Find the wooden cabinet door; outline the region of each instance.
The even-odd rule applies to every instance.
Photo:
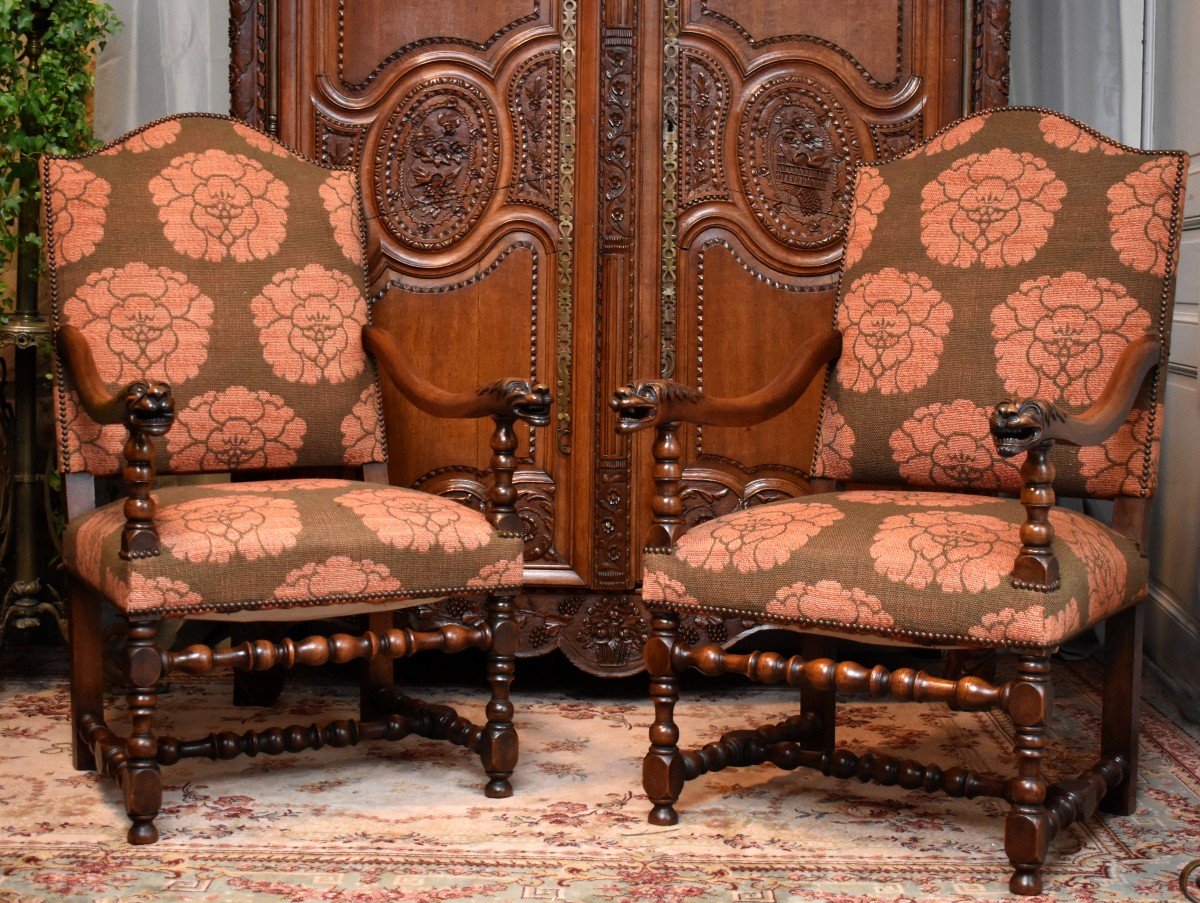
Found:
[[[661,374],[724,396],[752,391],[770,379],[805,338],[830,323],[851,166],[906,149],[968,109],[1003,103],[1007,93],[1008,0],[231,0],[233,111],[314,157],[357,164],[368,218],[369,270],[377,320],[405,341],[431,381],[461,391],[505,375],[533,375],[555,391],[555,422],[536,434],[518,478],[530,591],[519,603],[523,655],[559,649],[593,673],[626,674],[638,671],[649,618],[636,593],[649,487],[650,435],[618,438],[607,402],[617,385]],[[692,523],[748,505],[806,492],[819,390],[813,389],[792,411],[761,427],[688,432],[687,515]],[[392,480],[483,506],[490,424],[435,422],[384,387]],[[752,623],[688,618],[683,636],[730,643]],[[413,614],[436,623],[479,616],[465,603],[453,602]]]
[[[554,387],[557,420],[534,436],[520,427],[524,460],[517,481],[531,581],[561,586],[584,585],[587,556],[576,553],[570,503],[573,427],[573,227],[577,29],[575,0],[440,0],[436,3],[387,0],[298,0],[277,3],[266,25],[276,61],[271,68],[275,131],[284,142],[324,161],[357,164],[368,230],[368,277],[375,321],[404,342],[429,380],[449,390],[470,390],[503,376],[531,376]],[[417,411],[385,379],[383,387],[391,482],[454,497],[482,509],[486,493],[491,421],[437,421]]]
[[[854,164],[903,152],[971,108],[964,57],[973,27],[960,0],[868,0],[851,4],[836,0],[662,0],[662,129],[663,171],[659,219],[661,270],[657,360],[658,373],[723,397],[757,390],[779,372],[803,340],[830,325],[849,204],[848,180]],[[686,516],[691,523],[746,506],[806,492],[821,390],[818,383],[791,409],[768,423],[748,428],[695,428],[687,432]]]

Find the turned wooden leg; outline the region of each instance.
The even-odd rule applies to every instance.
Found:
[[[278,702],[285,685],[286,671],[280,667],[261,671],[235,671],[233,677],[233,705],[239,707],[272,707]],[[264,622],[234,623],[231,630],[231,644],[236,645],[245,641],[266,640],[278,644],[284,639],[289,625],[285,622],[265,621]]]
[[[678,815],[674,807],[684,784],[683,762],[678,747],[679,732],[674,720],[674,707],[678,699],[678,679],[671,660],[677,637],[679,618],[673,611],[656,611],[652,614],[652,634],[645,647],[645,664],[650,677],[650,694],[654,704],[654,721],[649,731],[650,748],[643,762],[643,788],[653,806],[648,819],[651,824],[665,826],[677,824]]]
[[[131,718],[131,730],[127,742],[128,762],[120,774],[127,812],[132,822],[128,835],[129,843],[137,845],[153,843],[159,838],[153,822],[161,806],[162,795],[160,770],[157,760],[157,740],[153,733],[153,717],[157,704],[157,694],[162,673],[162,661],[157,642],[158,621],[129,621],[126,651],[126,674],[128,681],[127,699]]]
[[[1021,895],[1036,895],[1042,892],[1041,868],[1045,860],[1051,836],[1049,817],[1044,805],[1048,785],[1040,770],[1047,743],[1045,722],[1052,704],[1052,687],[1050,681],[1050,662],[1048,654],[1023,656],[1009,698],[1007,712],[1014,725],[1017,762],[1017,775],[1009,781],[1010,809],[1005,824],[1005,850],[1014,868],[1009,887],[1011,892]]]
[[[1101,760],[1118,755],[1124,759],[1126,777],[1103,797],[1100,806],[1103,811],[1121,815],[1132,815],[1137,805],[1138,743],[1140,712],[1144,605],[1135,605],[1109,618],[1105,624],[1106,670],[1104,682],[1101,739]]]
[[[513,722],[513,706],[509,697],[515,670],[515,653],[519,644],[519,629],[514,619],[515,601],[513,597],[489,597],[487,603],[488,622],[492,632],[492,643],[487,652],[487,675],[491,690],[491,698],[486,709],[488,720],[481,739],[480,753],[483,766],[490,780],[485,788],[485,795],[490,798],[506,798],[512,795],[511,777],[518,759],[518,738]]]
[[[96,766],[93,750],[81,736],[80,727],[84,715],[94,715],[103,721],[104,708],[103,647],[100,623],[100,600],[85,593],[77,586],[71,586],[68,593],[69,605],[70,683],[71,724],[73,765],[78,770],[94,770]]]
[[[379,705],[379,690],[394,686],[394,660],[384,655],[377,655],[362,662],[360,685],[360,719],[364,722],[377,721],[384,717]],[[382,635],[394,627],[394,611],[371,612],[368,616],[368,630],[377,635]]]
[[[815,714],[820,720],[821,729],[818,734],[802,743],[803,748],[815,750],[833,750],[836,744],[836,689],[821,690],[806,682],[801,685],[801,694],[802,712]],[[801,655],[807,661],[823,658],[837,660],[837,641],[835,637],[812,634],[807,634],[802,638]]]

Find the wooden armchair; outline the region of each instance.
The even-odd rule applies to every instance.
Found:
[[[500,380],[469,394],[446,393],[423,380],[390,334],[372,326],[364,285],[362,217],[354,173],[306,161],[255,130],[219,117],[181,116],[152,124],[91,155],[43,160],[46,232],[58,356],[55,389],[60,466],[67,476],[68,519],[63,558],[70,577],[72,742],[75,767],[100,770],[118,781],[131,822],[130,843],[152,843],[162,796],[160,768],[186,758],[230,759],[417,735],[447,740],[477,752],[488,775],[487,796],[508,797],[518,749],[509,694],[518,639],[512,598],[523,577],[521,528],[515,512],[516,419],[543,426],[550,416],[548,391],[521,379]],[[250,672],[359,660],[363,667],[361,719],[178,739],[155,733],[159,681],[173,673]],[[419,409],[438,418],[492,417],[493,483],[486,515],[442,498],[387,485],[379,391],[372,360]],[[485,651],[491,692],[485,727],[474,725],[450,709],[411,700],[392,686],[392,659],[430,650],[456,653],[471,647]],[[366,614],[366,632],[171,650],[155,641],[162,618],[257,619],[282,615],[294,623],[336,615]],[[118,737],[105,721],[100,616],[106,602],[128,627],[124,653],[132,732]],[[487,623],[425,632],[394,628],[393,610],[449,593],[487,596]],[[278,470],[330,469],[363,479],[298,478],[154,488],[156,475]],[[120,475],[126,499],[97,508],[94,478]]]
[[[1054,113],[1012,107],[966,118],[898,160],[858,168],[834,331],[807,341],[783,375],[754,395],[726,401],[671,382],[651,381],[620,389],[612,400],[623,432],[655,427],[653,521],[646,543],[643,595],[656,614],[645,652],[655,713],[643,775],[653,825],[673,825],[684,782],[727,767],[762,763],[964,797],[992,796],[1011,803],[1004,834],[1014,894],[1039,894],[1048,845],[1055,834],[1099,808],[1126,815],[1135,809],[1142,600],[1147,596],[1146,511],[1156,485],[1166,357],[1188,155],[1135,150]],[[763,421],[793,404],[826,363],[825,391],[812,472],[816,495],[742,510],[687,530],[682,523],[680,424],[743,426]],[[944,702],[965,710],[1002,710],[1014,724],[1016,774],[1005,777],[837,748],[834,741],[836,693]],[[1051,655],[1061,642],[1103,620],[1108,654],[1099,760],[1092,769],[1052,784],[1043,772],[1052,699]],[[673,715],[680,672],[690,669],[800,687],[801,713],[779,724],[734,732],[697,748],[681,749]],[[1016,677],[999,686],[974,676],[956,680],[835,660],[830,651],[835,636],[876,636],[941,647],[991,647],[1017,654]],[[719,645],[685,646],[678,639],[678,613],[687,611],[776,622],[813,631],[799,656],[727,653]],[[1115,500],[1112,529],[1055,504],[1056,494]]]

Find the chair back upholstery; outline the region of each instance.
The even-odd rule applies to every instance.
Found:
[[[364,288],[362,207],[354,171],[326,167],[297,155],[260,132],[221,116],[185,115],[150,124],[93,153],[72,158],[44,157],[45,227],[55,329],[69,323],[85,334],[102,378],[116,391],[143,377],[172,385],[177,413],[174,427],[158,445],[158,472],[187,473],[361,464],[385,460],[378,383],[360,336],[370,314]],[[126,434],[123,425],[99,426],[81,409],[69,375],[57,368],[55,395],[59,460],[64,472],[119,473]]]
[[[1000,459],[989,436],[988,416],[998,402],[1009,398],[1050,400],[1074,414],[1097,400],[1125,346],[1148,333],[1168,346],[1188,155],[1181,153],[1137,150],[1117,143],[1062,115],[1028,108],[1008,108],[975,115],[951,126],[900,159],[858,167],[835,319],[844,339],[842,356],[828,372],[812,475],[847,481],[986,492],[1018,492],[1020,460]],[[1103,447],[1054,449],[1059,494],[1105,498],[1152,496],[1155,490],[1165,376],[1162,365],[1147,379],[1128,422]]]

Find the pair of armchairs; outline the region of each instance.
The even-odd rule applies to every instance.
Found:
[[[467,394],[446,393],[424,381],[392,335],[372,325],[364,271],[364,227],[356,174],[303,159],[261,133],[225,118],[187,115],[150,124],[92,155],[43,159],[46,241],[58,351],[55,396],[60,467],[66,475],[68,519],[63,556],[70,578],[71,716],[74,765],[110,774],[122,788],[134,845],[156,841],[162,767],[189,757],[227,759],[418,735],[446,740],[479,752],[490,797],[509,797],[518,748],[509,693],[518,638],[512,599],[522,580],[523,548],[514,487],[518,419],[538,427],[549,420],[549,392],[523,379],[504,379]],[[181,739],[157,734],[154,725],[159,683],[172,673],[246,672],[359,660],[363,663],[361,719]],[[486,515],[440,497],[388,485],[376,365],[418,409],[441,418],[494,418],[492,480]],[[412,700],[392,686],[392,659],[426,650],[454,651],[483,649],[491,691],[486,726],[475,726],[448,708]],[[170,650],[156,641],[163,618],[309,620],[366,613],[367,632]],[[100,619],[104,604],[112,606],[128,631],[123,655],[132,730],[120,737],[106,725]],[[449,593],[486,595],[487,623],[426,632],[394,629],[393,609]],[[339,475],[155,487],[156,475],[282,470]],[[120,474],[126,487],[124,500],[97,507],[95,478]]]
[[[1126,814],[1136,806],[1137,732],[1147,509],[1156,487],[1163,393],[1187,154],[1136,151],[1049,111],[1013,108],[967,118],[896,161],[858,167],[834,328],[806,343],[778,379],[744,399],[715,399],[675,382],[647,381],[614,394],[618,430],[657,430],[643,594],[655,617],[645,652],[655,713],[642,775],[654,825],[673,825],[684,782],[727,767],[766,762],[883,784],[1009,801],[1005,832],[1014,893],[1037,894],[1050,838],[1100,807]],[[512,378],[459,397],[425,383],[390,334],[368,326],[361,211],[354,174],[305,161],[259,133],[219,117],[184,116],[153,124],[86,158],[44,160],[47,241],[60,365],[56,389],[60,461],[67,478],[69,524],[63,556],[71,577],[71,735],[77,768],[102,768],[123,787],[132,843],[154,842],[161,767],[185,757],[234,758],[421,734],[479,751],[493,797],[507,796],[518,750],[509,692],[517,640],[512,599],[521,582],[521,545],[512,484],[518,418],[539,426],[549,419],[546,390]],[[682,516],[682,425],[747,426],[786,410],[822,371],[826,376],[812,473],[815,495],[739,511],[685,531]],[[272,668],[364,660],[362,720],[181,739],[155,735],[156,687],[167,674]],[[854,752],[835,746],[836,694],[883,696],[1007,713],[1015,726],[1016,775],[1008,777]],[[493,485],[486,517],[447,500],[387,485],[374,362],[417,407],[438,417],[493,417]],[[1052,783],[1045,771],[1051,654],[1066,639],[1103,621],[1109,655],[1099,761],[1093,769]],[[797,685],[802,711],[788,720],[681,750],[673,715],[682,671]],[[392,688],[391,659],[426,649],[455,650],[485,649],[492,696],[483,728]],[[271,610],[293,620],[366,611],[367,633],[170,651],[155,641],[163,617],[262,618]],[[837,636],[874,637],[935,646],[1008,649],[1017,654],[1016,676],[1001,684],[835,661]],[[806,631],[802,656],[681,643],[680,612],[752,617]],[[104,722],[99,616],[106,602],[125,620],[131,734],[119,738]],[[488,596],[486,625],[425,632],[393,629],[392,610],[420,598],[473,591]],[[174,486],[151,492],[156,475],[310,468],[362,468],[364,481],[323,478]],[[1112,529],[1055,504],[1056,494],[1114,500]],[[93,477],[123,474],[128,498],[96,509]]]

